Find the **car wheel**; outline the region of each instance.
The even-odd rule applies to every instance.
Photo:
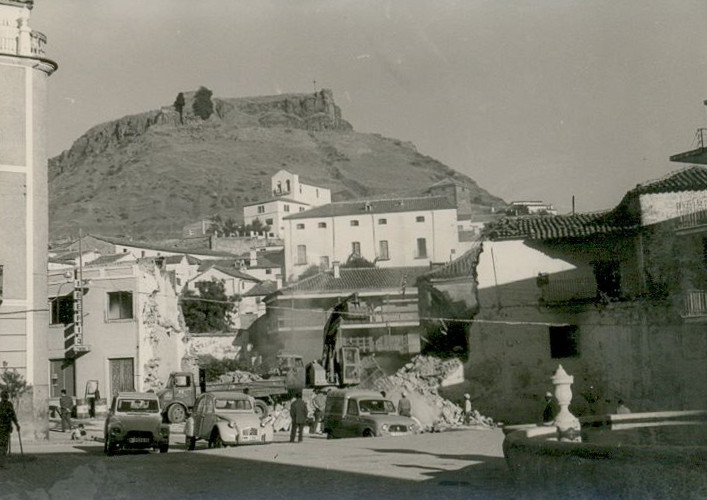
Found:
[[[159,445],[159,449],[160,453],[167,453],[169,449],[169,443],[164,443],[166,444],[161,444]]]
[[[104,445],[104,451],[107,456],[113,456],[115,455],[117,450],[117,446],[110,437],[106,439]]]
[[[167,413],[167,418],[169,422],[175,424],[184,422],[186,419],[186,409],[180,404],[175,404],[170,406]]]
[[[269,414],[270,409],[266,402],[260,400],[256,400],[254,409],[256,414],[261,419],[259,420],[264,420]]]
[[[209,441],[209,448],[220,448],[224,447],[224,444],[221,437],[219,432],[216,430],[214,430]]]
[[[370,429],[365,429],[363,432],[363,437],[367,437],[372,438],[370,437],[375,437],[375,433]]]

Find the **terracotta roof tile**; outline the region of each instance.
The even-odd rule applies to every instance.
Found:
[[[665,193],[685,191],[694,191],[707,190],[707,167],[696,165],[675,171],[659,179],[637,185],[629,194],[642,194]]]
[[[277,289],[277,283],[267,280],[256,285],[243,295],[246,296],[265,296],[276,291]]]
[[[390,213],[448,209],[456,208],[444,197],[420,197],[418,198],[402,198],[375,200],[357,200],[332,203],[312,208],[283,218],[286,220],[316,218],[342,216]],[[366,209],[367,203],[370,208]]]
[[[420,279],[429,279],[433,280],[440,279],[447,279],[465,277],[474,277],[479,255],[482,249],[482,242],[475,242],[472,247],[458,258],[443,266],[431,270],[422,275]]]
[[[359,268],[340,268],[340,278],[334,278],[332,271],[324,272],[296,283],[281,290],[286,294],[294,294],[311,292],[344,291],[352,292],[375,289],[382,289],[401,288],[404,279],[407,287],[413,287],[418,276],[428,271],[429,267],[425,267]]]
[[[493,240],[514,239],[551,239],[584,237],[596,234],[606,234],[635,229],[636,225],[621,222],[612,217],[612,212],[606,212],[550,216],[535,216],[509,217],[488,225],[488,237]]]

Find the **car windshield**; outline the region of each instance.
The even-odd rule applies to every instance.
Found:
[[[128,412],[151,413],[159,413],[158,401],[155,399],[120,399],[117,403],[117,412]]]
[[[252,405],[250,401],[246,399],[215,399],[215,407],[217,411],[219,410],[223,411],[224,410],[252,410]]]
[[[393,405],[390,401],[382,399],[372,399],[368,400],[359,400],[359,409],[361,413],[365,413],[386,414],[395,413],[395,409]]]

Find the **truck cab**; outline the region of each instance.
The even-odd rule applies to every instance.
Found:
[[[157,392],[163,413],[169,423],[181,423],[187,418],[189,411],[194,405],[197,395],[197,389],[194,374],[190,372],[173,372],[170,375],[165,388]]]

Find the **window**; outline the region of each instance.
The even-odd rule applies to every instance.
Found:
[[[386,240],[381,240],[379,243],[379,260],[389,260],[389,250],[388,241]]]
[[[328,269],[329,267],[329,257],[327,256],[321,256],[320,259],[320,268],[324,269]]]
[[[56,360],[50,360],[50,374],[51,380],[50,397],[57,398],[61,396],[61,390],[66,389],[68,396],[76,397],[75,388],[75,365],[71,360],[61,359]]]
[[[550,346],[551,356],[553,359],[562,358],[570,358],[579,357],[579,351],[580,343],[578,327],[577,325],[549,327]]]
[[[285,204],[283,210],[284,208],[284,212],[290,212],[290,206],[287,204]]]
[[[290,180],[286,180],[286,192],[290,193],[289,192],[291,191],[291,187]]]
[[[121,291],[119,292],[108,292],[108,310],[107,319],[112,320],[129,319],[133,318],[133,296],[132,292]]]
[[[359,226],[359,221],[357,220],[351,220],[350,222],[350,226],[354,226],[355,227]]]
[[[387,223],[387,219],[385,218],[379,218],[378,220],[378,224],[381,225],[386,225]]]
[[[417,251],[416,258],[427,258],[426,238],[418,238],[417,241]]]
[[[305,225],[302,223],[300,223],[296,225],[296,229],[300,230],[304,230],[305,229]]]
[[[296,264],[299,265],[303,265],[307,263],[307,258],[306,245],[298,245],[297,248],[297,255]]]
[[[266,225],[271,226],[273,225],[273,219],[271,218],[269,218],[265,220]]]
[[[305,211],[305,208],[303,207],[299,207],[299,212],[301,212]]]
[[[272,269],[266,269],[265,272],[266,275],[268,275],[272,274]]]
[[[347,415],[352,416],[358,416],[358,410],[356,401],[352,400],[349,400],[348,403],[347,411]]]
[[[352,254],[359,256],[361,255],[361,247],[360,242],[355,241],[353,242],[352,243]]]
[[[620,265],[618,261],[600,261],[592,263],[597,286],[597,291],[600,297],[611,299],[618,299],[621,295],[621,276]]]
[[[326,222],[319,222],[318,225],[319,228],[326,228],[327,226]]]
[[[421,223],[421,222],[425,222],[425,217],[423,216],[417,216],[416,218],[416,222]]]
[[[67,295],[54,298],[51,299],[50,306],[50,324],[52,325],[73,323],[74,319],[74,301],[72,295]]]
[[[144,250],[142,250],[141,253],[141,257],[145,257],[146,254]]]
[[[265,212],[265,207],[262,205],[257,207],[257,213],[259,213],[260,214]]]

